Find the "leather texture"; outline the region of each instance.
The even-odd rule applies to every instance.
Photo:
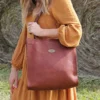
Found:
[[[76,48],[74,47],[66,47],[60,44],[59,40],[58,39],[54,39],[38,38],[34,39],[30,38],[27,38],[26,41],[27,65],[27,88],[31,90],[48,90],[65,89],[74,87],[78,85],[77,65],[77,57]]]

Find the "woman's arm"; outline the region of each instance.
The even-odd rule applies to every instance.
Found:
[[[20,34],[17,44],[14,51],[12,55],[11,63],[12,67],[16,68],[16,70],[18,70],[22,69],[23,64],[22,66],[23,62],[24,54],[25,49],[26,35],[27,35],[26,31],[27,33],[26,26],[27,25],[23,26],[22,31]]]
[[[11,63],[12,67],[11,65],[11,70],[9,78],[9,82],[10,88],[11,93],[13,93],[14,88],[17,88],[18,84],[18,70],[21,70],[23,66],[24,53],[25,49],[25,45],[27,33],[27,29],[26,31],[27,27],[26,26],[27,25],[23,26],[22,31],[20,34],[18,41],[12,56]]]
[[[42,34],[44,34],[45,37],[56,38],[58,38],[58,28],[56,29],[43,29]]]
[[[61,44],[67,47],[75,47],[79,45],[81,37],[82,37],[82,27],[78,17],[72,4],[71,0],[52,0],[51,9],[52,14],[55,19],[60,25],[58,29],[58,38]]]
[[[40,27],[40,25],[35,22],[29,22],[27,28],[28,32],[31,33],[32,33],[37,36],[44,37],[57,38],[58,38],[58,28],[54,29],[44,29]]]

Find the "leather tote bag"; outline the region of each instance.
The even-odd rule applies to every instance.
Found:
[[[57,39],[38,38],[33,38],[35,39],[29,38],[27,38],[26,41],[26,45],[27,69],[27,88],[30,90],[51,90],[62,89],[66,89],[70,88],[75,87],[78,85],[77,65],[77,59],[76,48],[74,47],[66,47],[60,44],[59,40]]]

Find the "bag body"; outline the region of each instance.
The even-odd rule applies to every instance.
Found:
[[[58,39],[48,39],[42,38],[44,39],[38,38],[34,39],[30,38],[27,38],[26,43],[27,67],[27,88],[31,90],[48,90],[65,89],[74,87],[78,85],[77,65],[77,57],[76,48],[74,47],[66,47],[60,44]]]

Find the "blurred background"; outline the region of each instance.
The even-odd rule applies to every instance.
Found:
[[[77,48],[78,62],[78,71],[80,82],[79,86],[77,87],[78,95],[78,100],[100,100],[100,80],[99,82],[100,76],[100,0],[72,0],[73,5],[82,25],[83,31],[83,35],[80,44]],[[10,71],[10,66],[11,68],[10,62],[12,54],[16,46],[20,33],[22,28],[21,17],[21,8],[19,2],[19,0],[0,0],[0,100],[9,100],[9,88],[8,79]]]

